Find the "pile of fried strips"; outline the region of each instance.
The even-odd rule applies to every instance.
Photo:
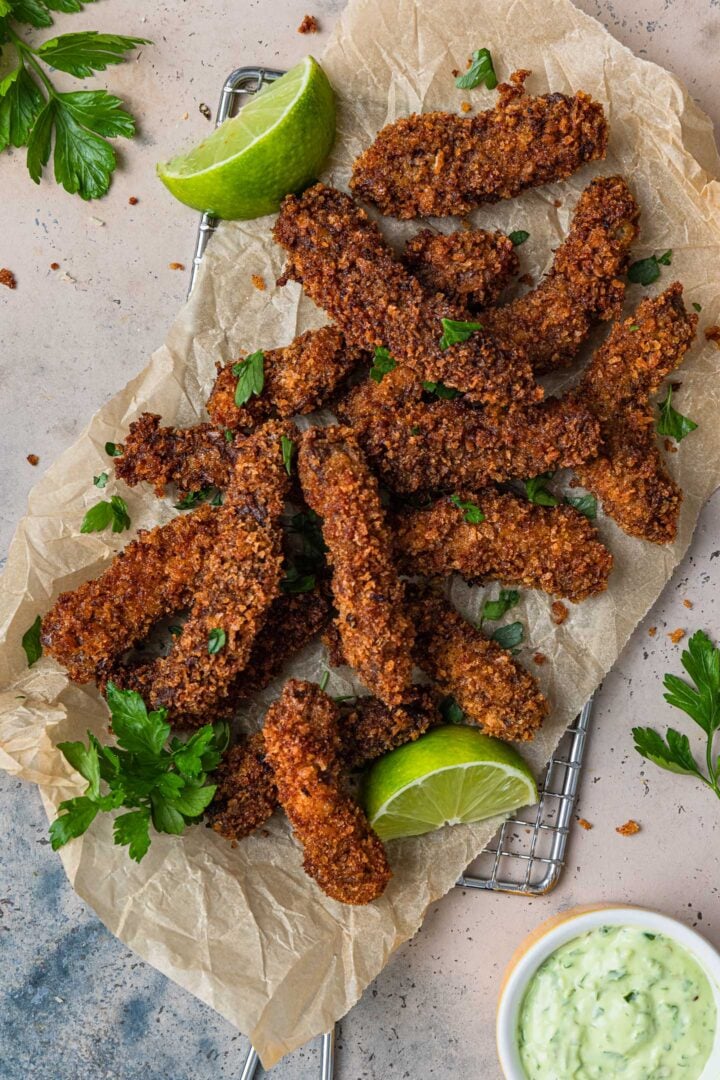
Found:
[[[159,497],[171,484],[193,509],[137,536],[99,577],[59,597],[41,624],[44,647],[76,680],[136,690],[182,730],[236,715],[239,705],[270,682],[293,655],[321,633],[332,663],[350,665],[369,694],[337,703],[315,684],[290,678],[255,735],[239,735],[219,768],[209,821],[220,835],[239,841],[282,807],[304,852],[304,868],[331,898],[365,905],[383,893],[391,874],[385,849],[348,789],[348,774],[441,722],[438,703],[452,695],[469,723],[502,740],[531,740],[549,711],[536,680],[509,651],[464,619],[442,598],[441,583],[450,575],[547,592],[561,611],[605,590],[614,560],[590,520],[572,505],[529,502],[519,481],[567,468],[625,533],[659,545],[675,538],[682,493],[668,474],[656,441],[651,398],[687,354],[698,318],[686,311],[679,282],[640,303],[628,320],[621,319],[630,249],[638,233],[639,207],[621,175],[589,182],[575,205],[568,233],[541,282],[511,302],[498,302],[520,267],[512,241],[501,233],[469,228],[447,233],[422,228],[398,255],[352,195],[320,184],[285,200],[273,231],[288,260],[279,285],[297,281],[331,321],[286,345],[219,367],[207,405],[209,421],[188,429],[161,426],[161,417],[143,413],[124,437],[116,474],[129,485],[151,484]],[[355,163],[350,188],[382,213],[403,218],[455,214],[567,176],[605,154],[608,131],[602,107],[585,94],[529,96],[523,70],[501,87],[495,108],[471,118],[439,113],[412,116],[387,126]],[[593,326],[614,319],[609,333],[571,389],[561,397],[546,397],[537,377],[572,365]],[[168,654],[149,658],[137,650],[160,620],[178,613],[187,616]],[[299,431],[292,419],[324,408],[336,422]],[[209,651],[209,634],[223,630],[223,648]],[[211,489],[220,494],[210,502],[195,497]]]

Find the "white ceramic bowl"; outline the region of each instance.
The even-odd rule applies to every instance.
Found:
[[[661,933],[673,939],[692,954],[705,972],[714,991],[718,1020],[713,1048],[699,1080],[717,1080],[720,1076],[720,953],[700,935],[679,921],[648,909],[619,905],[597,905],[590,907],[576,908],[556,916],[540,925],[520,946],[512,958],[505,973],[499,999],[496,1029],[498,1056],[506,1080],[528,1080],[522,1066],[517,1041],[517,1032],[520,1009],[528,983],[544,960],[558,948],[579,935],[604,925],[618,925],[636,927]]]

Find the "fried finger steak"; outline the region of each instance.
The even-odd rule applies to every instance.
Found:
[[[277,805],[277,790],[272,769],[266,760],[264,735],[260,732],[250,737],[244,736],[231,749],[213,777],[219,788],[207,814],[213,829],[227,839],[240,840],[269,818]],[[342,765],[346,768],[357,768],[410,741],[414,741],[432,725],[441,721],[430,691],[422,690],[412,704],[389,709],[373,697],[360,697],[351,705],[340,705],[339,714]]]
[[[253,397],[241,407],[236,404],[235,396],[238,379],[234,362],[220,368],[207,405],[213,423],[224,429],[249,431],[271,416],[286,418],[312,412],[322,406],[354,368],[365,359],[363,351],[354,346],[348,345],[340,330],[331,325],[302,333],[287,347],[264,351],[264,386],[261,394]]]
[[[487,638],[443,600],[429,594],[420,598],[412,607],[417,627],[418,662],[434,681],[441,692],[453,696],[470,722],[481,727],[487,734],[506,741],[526,741],[533,737],[549,713],[548,704],[532,675],[516,662],[511,653],[491,639]]]
[[[101,670],[119,655],[142,641],[157,621],[185,607],[191,602],[195,587],[217,538],[219,521],[212,507],[202,506],[190,514],[177,517],[165,525],[138,534],[99,577],[60,595],[42,621],[42,643],[47,652],[68,670],[71,679],[82,684],[96,678]]]
[[[519,271],[519,261],[512,241],[500,231],[493,233],[481,229],[461,230],[448,234],[443,234],[424,229],[406,243],[403,258],[405,264],[427,290],[441,293],[474,311],[496,302],[511,279]]]
[[[376,224],[346,194],[318,183],[298,197],[286,197],[274,229],[274,238],[289,254],[281,284],[291,279],[301,282],[308,296],[327,312],[351,344],[362,348],[387,347],[397,363],[410,368],[420,380],[439,381],[467,393],[472,400],[498,405],[541,399],[543,393],[535,383],[526,356],[513,349],[501,349],[480,329],[467,340],[442,349],[443,326],[440,319],[466,320],[466,308],[424,288],[391,252]]]
[[[666,470],[655,437],[655,415],[648,398],[682,361],[694,337],[698,317],[686,311],[682,297],[682,285],[675,283],[658,296],[644,300],[629,319],[614,325],[606,341],[593,357],[578,390],[578,397],[591,408],[601,422],[602,440],[600,455],[594,460],[583,463],[575,469],[580,481],[601,500],[605,511],[627,534],[659,544],[671,543],[676,536],[682,492]]]
[[[571,506],[548,507],[534,504],[516,495],[487,488],[475,493],[460,490],[459,501],[477,506],[485,518],[478,524],[467,522],[465,510],[445,496],[428,508],[405,512],[395,520],[395,537],[402,564],[408,572],[434,576],[446,576],[455,571],[469,580],[496,579],[504,584],[542,590],[552,595],[578,602],[605,590],[613,562],[612,555],[600,540],[596,530],[585,516]]]
[[[572,363],[594,322],[618,317],[626,290],[622,278],[629,260],[630,248],[638,233],[639,209],[625,181],[619,176],[595,179],[583,192],[574,211],[568,236],[556,251],[551,269],[535,289],[507,305],[485,311],[482,320],[488,331],[504,344],[526,352],[536,373],[543,373]]]
[[[544,472],[579,464],[597,453],[600,425],[584,401],[553,397],[527,407],[501,412],[471,408],[462,399],[422,401],[422,390],[410,372],[397,368],[377,384],[367,379],[335,408],[342,420],[350,424],[371,465],[392,490],[401,493],[484,488],[488,483],[535,476]]]
[[[304,868],[330,898],[349,904],[366,904],[381,896],[390,879],[391,873],[383,845],[371,828],[362,810],[343,789],[341,741],[337,706],[315,684],[290,679],[281,696],[268,711],[264,727],[266,757],[273,771],[279,800],[304,851]]]
[[[232,442],[228,442],[221,430],[211,424],[200,424],[188,428],[160,427],[160,415],[144,413],[132,424],[123,444],[123,454],[116,462],[116,474],[131,487],[143,482],[151,483],[157,496],[164,496],[166,484],[175,483],[181,496],[212,486],[223,489],[228,485],[233,471],[234,452]]]
[[[405,219],[424,216],[460,215],[480,204],[515,197],[524,190],[569,177],[586,162],[604,158],[608,133],[602,105],[581,91],[571,97],[557,92],[535,97],[525,93],[524,83],[530,72],[520,69],[498,88],[498,100],[494,108],[471,118],[440,112],[410,115],[382,128],[372,145],[354,162],[351,187],[356,196],[376,204],[383,213]]]
[[[224,506],[214,510],[218,520],[216,536],[194,590],[189,616],[169,655],[132,668],[119,667],[107,673],[121,686],[138,690],[150,707],[167,707],[170,719],[176,726],[197,726],[205,723],[214,710],[227,699],[232,683],[249,661],[255,640],[264,624],[272,602],[280,595],[283,557],[280,521],[289,480],[281,456],[280,438],[289,430],[286,424],[271,421],[241,444]]]
[[[322,530],[332,571],[332,589],[338,613],[337,623],[346,656],[366,686],[385,703],[392,706],[407,700],[412,687],[412,624],[404,608],[404,590],[393,561],[392,539],[379,498],[377,482],[368,467],[352,431],[346,428],[335,426],[308,430],[303,436],[298,454],[299,477],[307,503],[322,518]]]

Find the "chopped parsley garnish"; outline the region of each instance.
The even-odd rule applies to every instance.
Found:
[[[292,460],[296,450],[296,446],[293,440],[288,437],[283,435],[281,438],[281,450],[283,463],[288,475],[291,475],[292,467]]]
[[[502,647],[508,649],[513,649],[521,644],[524,638],[524,628],[521,622],[517,621],[507,625],[497,628],[490,637]]]
[[[463,511],[464,520],[470,524],[480,524],[485,520],[485,516],[480,507],[473,503],[468,501],[463,501],[455,494],[450,497],[450,502],[459,509]]]
[[[323,540],[320,517],[312,510],[296,514],[291,517],[287,527],[294,547],[287,558],[285,576],[281,583],[282,590],[289,594],[294,594],[308,592],[315,588],[318,577],[325,572],[327,548]]]
[[[661,267],[671,265],[673,252],[671,248],[658,256],[654,255],[631,264],[627,273],[628,281],[646,286],[653,283],[660,277]]]
[[[330,676],[330,672],[327,668],[323,674],[318,684],[321,691],[325,691],[329,681]]]
[[[696,302],[693,302],[692,305],[693,309],[698,313],[702,312],[702,307],[700,303]]]
[[[40,635],[41,629],[41,618],[39,614],[30,627],[23,635],[21,641],[22,647],[25,653],[29,667],[33,666],[42,655],[43,651]]]
[[[227,638],[225,630],[221,628],[214,628],[210,630],[208,638],[208,653],[212,655],[219,653],[225,647]]]
[[[443,400],[453,400],[461,395],[461,391],[448,387],[441,381],[436,382],[426,381],[422,382],[423,389]]]
[[[466,342],[471,336],[475,332],[482,329],[482,324],[478,322],[464,321],[441,318],[443,333],[439,341],[440,349],[445,350],[455,344]]]
[[[240,407],[247,403],[253,395],[259,397],[264,387],[264,354],[263,350],[258,350],[243,360],[234,364],[231,371],[238,379],[235,394],[235,404]]]
[[[665,399],[658,404],[659,415],[656,427],[658,434],[671,437],[679,442],[698,427],[697,423],[677,411],[672,405],[672,387],[668,385]]]
[[[196,491],[186,493],[178,503],[174,504],[174,508],[180,510],[185,510],[192,509],[205,502],[209,502],[214,506],[219,506],[223,504],[223,493],[217,488],[213,486],[208,486]]]
[[[587,493],[581,496],[566,496],[566,502],[592,521],[597,518],[597,499],[592,493]]]
[[[229,444],[233,442],[234,438],[234,434],[232,430],[228,428],[224,428],[224,435],[225,441]]]
[[[519,246],[526,242],[529,239],[530,233],[524,230],[516,230],[507,235],[514,247],[515,246]]]
[[[169,633],[174,637],[179,637],[182,633],[182,626],[177,624],[173,624],[168,627]]]
[[[103,501],[90,508],[84,516],[80,531],[84,534],[102,531],[111,525],[113,533],[119,533],[131,527],[131,521],[125,501],[119,496],[113,495],[109,501]]]
[[[313,574],[302,574],[295,565],[291,565],[286,572],[285,576],[281,582],[281,587],[283,591],[289,594],[298,594],[312,591],[316,586],[316,576]]]
[[[449,724],[462,724],[465,720],[465,715],[464,711],[453,696],[450,695],[443,698],[439,705],[439,710],[444,721]]]
[[[466,72],[456,78],[456,88],[461,89],[472,89],[484,83],[488,90],[493,90],[498,86],[498,80],[495,72],[491,52],[486,48],[481,48],[472,52],[470,65]]]
[[[518,604],[519,600],[519,591],[511,589],[501,589],[498,599],[485,602],[482,610],[481,623],[486,620],[495,621],[500,619],[512,608]]]
[[[85,832],[99,813],[126,807],[129,811],[114,819],[114,843],[127,846],[130,859],[140,862],[150,847],[150,823],[159,832],[178,834],[199,820],[215,794],[216,785],[207,783],[208,774],[216,769],[229,742],[229,730],[226,724],[205,725],[184,742],[175,737],[170,740],[170,725],[166,723],[166,709],[148,712],[140,695],[134,691],[121,691],[110,681],[106,692],[117,746],[103,745],[89,730],[87,746],[80,741],[59,743],[58,748],[70,764],[89,783],[84,794],[61,802],[59,815],[50,827],[52,849],[57,850]]]
[[[376,347],[374,350],[374,360],[373,365],[370,370],[370,378],[379,383],[380,383],[385,375],[393,371],[398,365],[386,347]]]
[[[629,329],[629,332],[635,332],[639,330],[639,325],[637,324],[631,324],[628,329]]]
[[[93,483],[97,488],[102,489],[106,487],[108,480],[108,475],[107,471],[93,477]]]
[[[115,457],[122,456],[123,451],[115,443],[111,442],[106,442],[104,448],[106,453],[111,457]]]
[[[535,504],[546,506],[557,506],[559,502],[558,498],[551,493],[546,487],[546,482],[552,478],[554,474],[550,472],[528,479],[523,482],[525,493],[529,501]]]

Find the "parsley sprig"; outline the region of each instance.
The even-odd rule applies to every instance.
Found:
[[[159,832],[181,834],[186,826],[198,822],[215,794],[216,786],[207,783],[208,773],[216,768],[228,743],[228,725],[206,725],[193,734],[186,742],[170,737],[170,725],[166,723],[166,709],[148,711],[140,695],[134,691],[119,690],[113,683],[108,683],[107,694],[117,746],[104,745],[89,731],[87,745],[79,741],[59,743],[58,747],[68,762],[89,782],[84,794],[61,802],[59,815],[50,827],[52,849],[57,850],[86,831],[99,813],[125,807],[129,811],[114,819],[114,842],[128,847],[129,857],[139,863],[150,847],[150,824]]]
[[[548,490],[545,483],[555,475],[551,472],[547,472],[523,481],[526,496],[530,502],[538,505],[547,506],[555,506],[559,505],[559,499]]]
[[[673,251],[669,249],[657,256],[653,255],[647,258],[633,262],[628,269],[627,277],[630,282],[647,286],[659,279],[661,272],[661,266],[671,266]]]
[[[705,772],[696,761],[687,735],[669,727],[664,737],[652,727],[637,727],[632,730],[636,750],[643,756],[665,770],[694,776],[711,789],[720,799],[720,757],[713,760],[714,737],[720,725],[720,652],[705,632],[697,631],[689,640],[687,649],[682,652],[681,662],[693,685],[673,674],[666,674],[664,680],[665,700],[691,717],[706,735]]]
[[[456,78],[456,87],[460,89],[472,89],[483,83],[490,91],[498,86],[498,81],[490,51],[486,47],[473,51],[471,58],[470,65],[465,73]]]
[[[111,525],[113,533],[119,533],[131,527],[131,521],[126,502],[120,496],[114,495],[108,500],[104,500],[96,504],[87,511],[83,519],[80,531],[84,534],[102,531]]]
[[[658,434],[670,437],[679,442],[698,427],[697,423],[677,411],[672,404],[673,389],[669,384],[665,399],[658,403],[659,415],[656,427]]]
[[[14,65],[0,82],[0,151],[8,147],[27,148],[26,164],[33,182],[39,183],[52,154],[55,180],[70,194],[78,194],[85,200],[99,198],[107,192],[117,161],[115,152],[107,139],[120,136],[130,138],[135,134],[135,120],[124,108],[121,99],[103,90],[57,91],[44,65],[82,79],[124,61],[127,54],[140,45],[150,43],[145,39],[90,31],[65,34],[50,39],[37,46],[30,45],[18,32],[19,23],[42,29],[53,25],[52,11],[80,12],[87,0],[0,0],[0,56],[10,50],[14,55]]]
[[[485,601],[482,611],[480,626],[485,620],[494,621],[501,619],[508,611],[519,603],[519,594],[518,590],[501,588],[498,599]]]
[[[246,404],[252,396],[259,396],[262,392],[265,380],[264,369],[265,356],[263,350],[259,350],[233,365],[232,372],[238,379],[235,394],[235,403],[239,408]]]

